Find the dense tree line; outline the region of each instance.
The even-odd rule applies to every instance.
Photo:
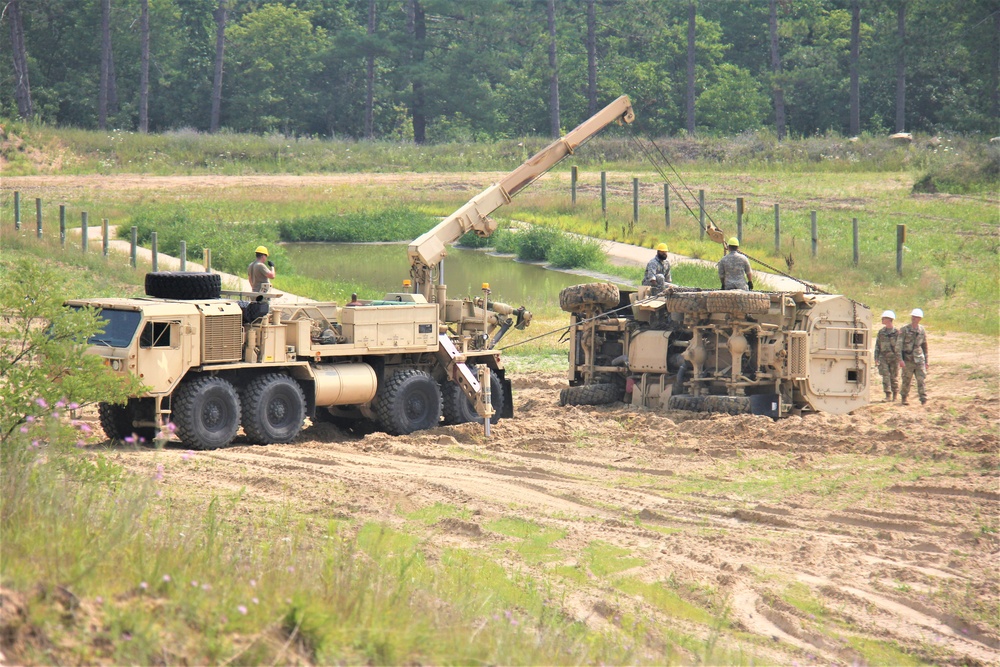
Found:
[[[553,134],[573,126],[619,94],[629,93],[637,110],[639,131],[657,136],[685,132],[731,134],[771,127],[778,135],[907,131],[997,133],[1000,114],[1000,7],[991,0],[550,0],[0,0],[0,114],[67,126],[152,131],[186,128],[433,141]]]

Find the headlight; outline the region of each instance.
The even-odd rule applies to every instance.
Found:
[[[111,367],[114,371],[120,371],[122,367],[122,365],[121,361],[117,359],[113,359],[110,363]]]

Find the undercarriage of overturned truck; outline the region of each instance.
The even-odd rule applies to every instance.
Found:
[[[811,412],[847,413],[867,404],[872,369],[871,312],[867,307],[843,296],[802,292],[755,292],[728,290],[705,290],[669,285],[662,290],[644,285],[635,291],[621,289],[607,282],[569,286],[560,295],[560,307],[571,314],[568,388],[561,390],[561,405],[593,405],[622,401],[641,408],[766,415],[776,418],[794,413]]]

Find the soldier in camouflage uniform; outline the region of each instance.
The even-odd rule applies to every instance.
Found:
[[[656,246],[656,254],[647,264],[642,284],[644,285],[661,287],[665,286],[659,284],[657,277],[659,275],[663,276],[664,283],[672,283],[671,268],[670,262],[667,260],[668,254],[668,247],[666,243],[661,243]]]
[[[911,324],[901,327],[896,344],[896,349],[899,360],[899,365],[902,369],[901,404],[906,405],[912,377],[916,377],[918,394],[921,404],[925,404],[927,400],[925,386],[926,375],[928,366],[928,352],[925,329],[919,324],[924,314],[921,309],[917,308],[911,312]]]
[[[728,240],[728,252],[718,263],[718,273],[723,290],[753,290],[753,276],[749,261],[746,256],[739,252],[739,240],[735,236]]]
[[[878,332],[874,349],[874,356],[882,381],[883,389],[885,393],[885,401],[896,401],[899,389],[899,358],[896,351],[896,345],[899,334],[899,330],[894,327],[895,313],[889,309],[882,313],[883,328]]]

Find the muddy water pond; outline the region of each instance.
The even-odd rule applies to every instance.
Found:
[[[494,256],[479,250],[451,247],[445,262],[445,280],[449,298],[482,295],[481,283],[489,282],[492,300],[506,302],[515,307],[523,305],[533,311],[557,309],[559,292],[565,287],[596,280],[585,276],[547,269],[538,265],[514,261],[511,257]],[[291,243],[283,246],[297,273],[317,279],[358,283],[370,287],[370,292],[359,294],[363,298],[376,298],[385,292],[400,291],[403,279],[409,279],[409,264],[406,244],[371,244]]]

